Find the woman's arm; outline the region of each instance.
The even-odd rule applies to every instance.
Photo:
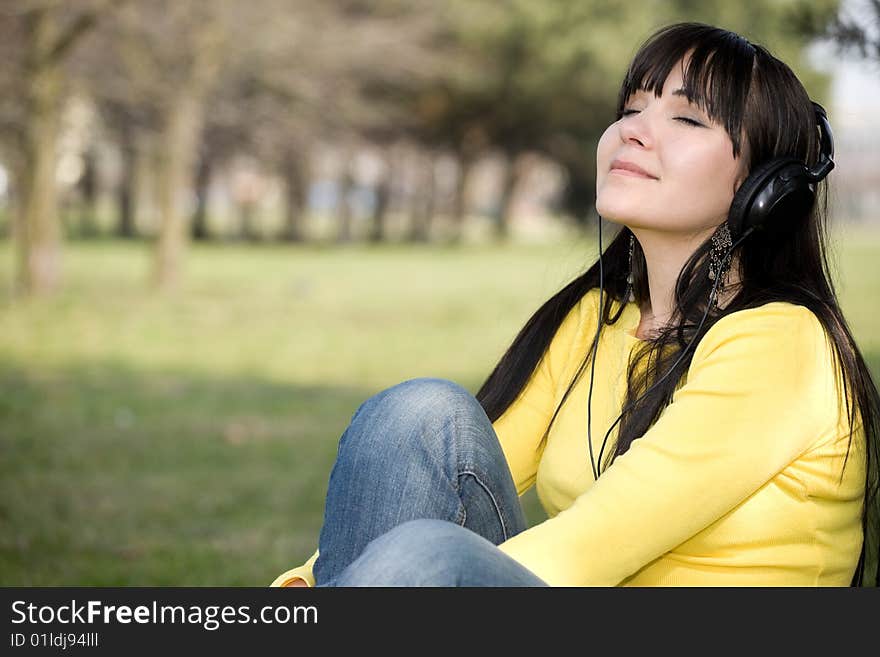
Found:
[[[493,424],[516,486],[518,495],[522,496],[534,483],[544,447],[541,439],[546,431],[562,393],[569,382],[562,377],[572,369],[571,354],[581,352],[573,348],[576,342],[581,343],[588,338],[583,335],[584,327],[591,324],[585,318],[595,318],[596,289],[587,294],[571,309],[558,328],[551,342],[519,396]],[[592,325],[595,331],[595,319]]]

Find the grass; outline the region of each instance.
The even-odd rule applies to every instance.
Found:
[[[14,304],[10,298],[11,246],[0,242],[0,540],[0,585],[216,586],[267,585],[279,572],[303,562],[315,549],[329,474],[339,437],[359,404],[376,391],[410,377],[449,377],[474,392],[536,306],[579,273],[596,245],[575,241],[562,244],[443,247],[198,246],[190,250],[183,286],[172,294],[149,294],[146,285],[151,253],[148,243],[78,242],[65,247],[65,290],[53,298]],[[854,230],[840,234],[838,283],[844,311],[876,377],[880,374],[880,234]],[[531,492],[524,504],[532,524],[545,517]]]

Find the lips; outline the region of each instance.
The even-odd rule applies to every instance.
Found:
[[[658,178],[641,167],[632,162],[616,159],[610,164],[609,173],[615,173],[635,177],[639,177],[648,179],[657,180]]]

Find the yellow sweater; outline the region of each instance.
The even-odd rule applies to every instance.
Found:
[[[719,320],[698,343],[688,372],[657,421],[595,481],[590,467],[586,428],[589,367],[558,414],[542,451],[536,449],[557,405],[589,347],[596,328],[598,289],[587,293],[566,316],[526,387],[494,425],[520,496],[534,484],[548,519],[503,542],[498,548],[553,586],[848,586],[855,569],[863,540],[860,519],[865,477],[864,432],[858,415],[847,467],[842,470],[849,434],[841,383],[838,397],[831,343],[815,315],[805,307],[779,301],[733,313]],[[626,388],[626,368],[631,351],[642,341],[634,335],[641,311],[630,302],[615,325],[605,327],[598,348],[591,408],[593,452],[597,456],[603,437],[622,409]],[[303,565],[281,574],[271,586],[283,586],[300,577],[313,587],[312,568],[317,552]],[[619,423],[609,437],[605,453],[612,449]]]

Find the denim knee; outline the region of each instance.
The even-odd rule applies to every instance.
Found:
[[[400,449],[407,438],[442,439],[442,431],[423,431],[433,425],[441,426],[462,414],[475,417],[479,421],[489,422],[481,405],[469,391],[451,380],[429,377],[421,377],[407,380],[383,390],[363,402],[352,417],[350,428],[343,436],[339,447],[351,442],[352,434],[356,434],[360,443],[367,441],[369,445],[357,445],[368,447],[374,455],[386,449]],[[368,429],[359,434],[358,429]]]
[[[433,415],[444,417],[455,411],[463,408],[471,410],[482,409],[481,405],[467,389],[448,379],[429,377],[420,377],[407,380],[387,388],[371,397],[363,403],[353,417],[353,421],[363,412],[375,412],[380,411],[389,416],[402,415],[407,417]]]

